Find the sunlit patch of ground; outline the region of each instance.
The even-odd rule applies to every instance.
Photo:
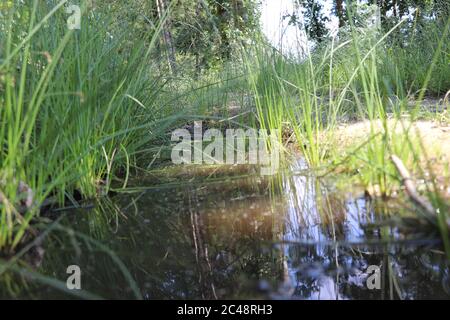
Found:
[[[439,193],[445,198],[450,199],[450,124],[433,120],[420,120],[412,122],[406,118],[400,120],[390,119],[385,124],[389,133],[390,143],[397,151],[407,155],[408,160],[405,164],[406,166],[418,180],[418,189],[426,189],[426,183],[432,175],[436,178]],[[373,136],[386,130],[381,120],[370,121],[366,120],[349,124],[341,124],[337,128],[327,135],[333,142],[333,146],[337,155],[345,155],[363,145]],[[415,160],[412,150],[414,150],[414,154],[419,158],[419,161]],[[363,147],[359,152],[365,152]],[[416,170],[419,166],[422,170]],[[365,191],[371,193],[369,189]]]
[[[442,161],[449,160],[450,152],[450,125],[441,123],[434,121],[423,120],[411,122],[406,119],[400,120],[391,119],[387,121],[387,127],[390,132],[393,139],[401,136],[407,134],[412,142],[421,141],[427,155],[430,159],[435,158]],[[371,135],[383,132],[384,129],[382,121],[378,120],[370,122],[369,120],[348,124],[340,125],[333,133],[335,140],[340,148],[348,148],[363,142],[368,139]]]
[[[412,122],[406,119],[400,120],[391,119],[387,121],[387,127],[393,140],[407,135],[412,143],[418,146],[419,151],[425,158],[425,154],[431,160],[438,161],[442,164],[448,164],[450,153],[450,125],[440,123],[436,121],[421,120]],[[365,141],[371,136],[384,131],[384,126],[381,120],[371,121],[367,120],[350,124],[339,125],[333,133],[334,139],[340,148],[349,148]]]

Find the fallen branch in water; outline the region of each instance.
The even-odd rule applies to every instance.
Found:
[[[409,172],[403,163],[400,158],[395,155],[391,155],[391,160],[402,178],[402,182],[409,197],[415,204],[426,212],[431,215],[435,215],[436,211],[432,205],[423,197],[418,194],[415,184]]]

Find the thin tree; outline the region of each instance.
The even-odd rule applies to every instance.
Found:
[[[175,75],[177,68],[176,63],[176,59],[175,55],[176,51],[174,43],[171,32],[171,20],[169,16],[166,16],[167,12],[166,11],[167,9],[166,0],[156,0],[157,10],[159,19],[163,22],[162,29],[163,42],[166,48],[168,61],[171,72]]]
[[[339,28],[343,27],[345,23],[344,9],[344,5],[343,4],[344,0],[335,0],[335,10],[337,17],[338,15],[339,23]]]

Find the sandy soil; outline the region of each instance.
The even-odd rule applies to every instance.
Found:
[[[412,123],[408,119],[396,120],[392,119],[387,122],[388,129],[392,132],[392,139],[402,136],[407,128],[410,128],[408,135],[412,141],[419,139],[422,141],[427,153],[430,158],[445,158],[450,161],[450,124],[443,124],[433,121],[420,120]],[[350,124],[340,125],[333,134],[339,146],[345,148],[349,148],[365,141],[371,136],[371,132],[377,133],[383,130],[383,126],[382,122],[378,120],[373,122],[367,120]]]

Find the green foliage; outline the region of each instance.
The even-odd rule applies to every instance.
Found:
[[[296,0],[302,6],[303,10],[304,27],[307,34],[310,38],[314,39],[319,42],[323,41],[327,37],[328,30],[324,24],[329,21],[329,18],[322,13],[323,5],[317,1],[311,0]]]
[[[176,59],[183,64],[183,71],[189,70],[187,64],[191,65],[195,73],[212,68],[218,68],[229,59],[237,54],[241,47],[246,45],[259,31],[259,1],[251,0],[157,0],[164,3],[168,13],[164,26],[171,37],[171,45],[175,51]],[[139,0],[131,3],[119,1],[112,1],[108,5],[116,16],[115,20],[127,23],[124,27],[132,29],[135,36],[149,39],[160,18],[158,12],[157,1],[145,1]],[[161,40],[160,48],[165,49]],[[158,54],[163,54],[164,50],[160,50]]]
[[[195,57],[195,63],[197,68],[208,68],[224,62],[231,58],[242,46],[245,46],[247,40],[254,36],[258,30],[259,24],[257,6],[254,1],[242,0],[229,1],[217,0],[204,0],[200,1],[184,0],[180,0],[178,4],[171,14],[173,21],[173,32],[175,40],[175,45],[178,51],[186,55]]]
[[[0,101],[0,249],[7,248],[13,249],[19,244],[27,229],[32,218],[39,213],[39,206],[51,196],[60,205],[72,197],[75,191],[79,191],[85,198],[94,197],[107,191],[118,169],[128,170],[133,163],[134,153],[162,137],[176,118],[170,116],[175,112],[169,104],[162,110],[158,104],[158,94],[163,87],[163,82],[150,71],[155,67],[150,58],[158,33],[157,28],[150,41],[135,39],[132,47],[125,39],[129,39],[128,31],[112,21],[107,7],[98,7],[83,16],[81,30],[68,30],[66,23],[67,16],[60,1],[35,1],[24,3],[17,1],[0,23],[5,30],[0,35],[1,50],[0,55],[1,92]]]
[[[360,0],[356,1],[340,0],[332,0],[332,13],[338,17],[339,23],[340,35],[345,34],[350,30],[350,25],[360,27],[366,25],[368,20],[374,19],[374,15],[379,21],[384,32],[387,32],[403,18],[415,24],[415,28],[419,23],[426,23],[430,20],[440,20],[445,21],[450,12],[450,3],[445,0],[427,0],[423,1],[415,0]],[[296,25],[300,28],[305,30],[309,38],[314,41],[320,43],[326,38],[329,31],[326,25],[330,20],[330,17],[324,14],[324,4],[318,1],[302,0],[295,0],[297,8],[295,12],[289,13],[286,17],[290,18],[290,23]],[[404,34],[408,32],[408,22],[396,29],[396,34]]]
[[[185,0],[156,2],[140,0],[129,3],[118,1],[85,2],[90,6],[83,8],[82,30],[68,31],[62,1],[7,1],[7,8],[2,7],[0,21],[0,249],[17,247],[26,235],[30,223],[39,213],[39,205],[51,197],[60,205],[73,200],[73,194],[78,191],[86,199],[107,192],[113,180],[124,171],[127,178],[131,168],[139,165],[142,153],[163,147],[167,142],[169,129],[183,119],[192,105],[203,117],[214,115],[230,102],[246,104],[251,90],[257,122],[263,128],[280,131],[290,125],[310,166],[320,167],[335,156],[330,140],[321,134],[333,131],[339,121],[346,117],[357,117],[386,123],[388,112],[399,116],[408,97],[421,97],[425,94],[444,94],[450,86],[448,3],[440,1],[396,1],[377,2],[372,8],[367,0],[359,6],[334,3],[342,21],[338,37],[328,39],[322,4],[314,1],[297,1],[305,21],[292,14],[291,23],[302,24],[310,37],[320,43],[304,61],[291,61],[263,42],[260,37],[258,3],[251,0]],[[349,160],[356,168],[363,164],[370,166],[360,178],[365,185],[378,184],[386,193],[397,181],[388,160],[389,153],[396,152],[406,161],[408,150],[416,155],[420,150],[406,135],[395,135],[384,125],[382,134],[367,142],[361,153]],[[384,5],[382,28],[368,22],[374,9]],[[28,204],[25,190],[33,190],[33,204]],[[237,57],[242,48],[246,49],[245,64]],[[171,66],[175,58],[178,65],[176,73]],[[406,12],[415,8],[415,15],[407,16]],[[387,103],[395,96],[400,103]],[[396,16],[387,14],[396,8]]]
[[[411,136],[411,126],[401,121],[406,112],[414,121],[421,100],[425,93],[444,93],[448,90],[449,72],[448,55],[449,49],[450,19],[444,22],[439,20],[428,20],[425,35],[429,37],[428,41],[399,42],[395,32],[404,22],[399,22],[386,33],[373,26],[362,27],[351,25],[348,37],[325,42],[303,61],[293,61],[277,53],[261,49],[255,53],[249,53],[248,66],[257,66],[250,70],[250,80],[254,93],[261,127],[278,130],[288,124],[292,129],[299,147],[311,167],[317,169],[326,168],[326,173],[333,171],[330,167],[336,164],[356,174],[357,179],[366,189],[376,186],[382,194],[388,195],[399,186],[401,180],[390,160],[390,155],[396,154],[415,171],[425,176],[425,169],[433,176],[433,171],[426,156],[427,151],[420,140]],[[340,149],[338,140],[334,139],[338,124],[349,119],[368,120],[370,128],[365,139],[351,151]],[[439,212],[448,212],[448,206],[433,186],[425,191],[427,196]],[[441,231],[449,255],[450,249],[444,218],[428,217]],[[418,99],[417,107],[407,109],[408,98]]]

